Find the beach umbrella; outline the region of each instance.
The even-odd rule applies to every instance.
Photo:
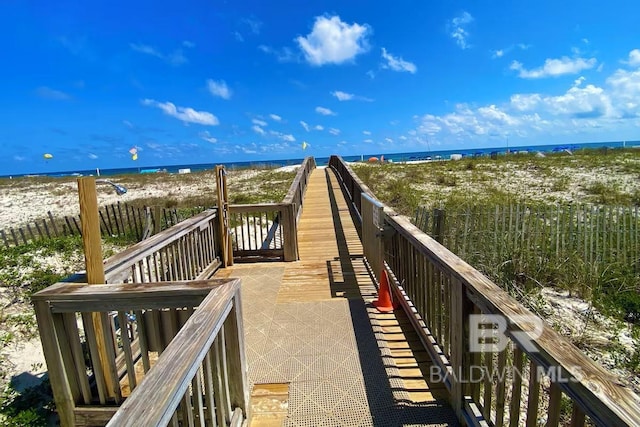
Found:
[[[370,157],[368,160],[368,162],[374,163],[372,162],[378,162],[378,158],[376,157]]]

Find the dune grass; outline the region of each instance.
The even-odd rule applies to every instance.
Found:
[[[638,247],[637,231],[640,220],[637,214],[640,203],[640,149],[617,149],[550,154],[543,158],[528,154],[500,156],[496,159],[480,158],[412,164],[356,164],[351,167],[377,197],[400,213],[414,219],[417,207],[424,207],[428,213],[437,207],[445,212],[444,244],[526,305],[539,312],[542,288],[560,289],[589,301],[602,313],[627,324],[634,324],[633,333],[640,336],[640,263],[637,259]],[[618,352],[621,364],[632,372],[640,374],[640,348],[631,353]],[[529,228],[509,227],[510,221],[502,222],[502,217],[516,218],[515,209],[520,209],[520,218],[527,218]],[[601,253],[585,258],[584,233],[598,234],[588,242]],[[592,210],[599,213],[596,220],[588,220]],[[428,225],[424,231],[431,233]]]

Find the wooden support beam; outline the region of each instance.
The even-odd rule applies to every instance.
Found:
[[[95,177],[82,177],[77,179],[78,187],[83,247],[85,256],[86,278],[88,284],[105,284],[105,274],[102,256],[101,238]],[[110,371],[110,365],[108,358],[107,346],[113,346],[111,335],[102,334],[103,326],[109,324],[105,313],[93,313],[93,320],[102,370],[105,374]],[[108,397],[116,396],[115,387],[120,385],[114,383],[109,376],[105,375]]]

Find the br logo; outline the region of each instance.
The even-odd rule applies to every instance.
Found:
[[[540,337],[543,331],[543,321],[539,317],[532,315],[516,315],[512,316],[508,319],[500,315],[480,314],[480,315],[469,315],[469,348],[470,352],[500,352],[504,350],[508,344],[510,337],[520,345],[523,350],[530,353],[537,351],[533,341]]]

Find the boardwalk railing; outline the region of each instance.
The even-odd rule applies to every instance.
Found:
[[[304,197],[308,182],[309,176],[316,167],[315,158],[307,157],[303,162],[289,190],[282,203],[269,203],[249,205],[229,205],[229,225],[233,241],[233,251],[234,261],[242,261],[253,260],[257,258],[268,259],[281,259],[285,261],[294,261],[298,259],[297,224],[301,215],[304,202]]]
[[[147,426],[166,425],[173,420],[184,425],[226,425],[246,419],[248,407],[241,309],[238,279],[201,281],[95,285],[59,283],[37,293],[33,297],[42,343],[57,409],[62,426],[103,425],[126,425]],[[104,316],[108,312],[113,312],[119,328],[115,331],[107,326],[95,331],[96,317]],[[99,335],[105,338],[106,348],[101,351]]]
[[[240,205],[230,205],[230,228],[233,238],[233,249],[234,261],[239,261],[256,258],[276,258],[291,261],[297,260],[297,246],[296,225],[293,204],[272,204]]]
[[[211,277],[220,264],[220,259],[217,224],[217,210],[207,210],[197,215],[132,246],[121,252],[105,260],[105,278],[107,283],[139,283],[184,280],[205,279]]]
[[[296,223],[299,222],[299,219],[302,212],[302,208],[304,200],[304,195],[308,184],[308,180],[311,173],[316,167],[315,157],[306,157],[298,170],[297,174],[288,192],[283,201],[286,204],[293,204]]]
[[[596,425],[607,426],[637,425],[640,415],[640,398],[622,384],[610,373],[587,357],[577,348],[480,273],[416,227],[406,218],[398,215],[390,208],[375,209],[375,197],[340,157],[332,156],[329,164],[337,173],[362,220],[361,227],[376,234],[367,240],[383,239],[383,245],[364,246],[365,255],[381,256],[391,274],[399,301],[409,316],[425,347],[432,357],[434,368],[426,375],[430,381],[442,380],[450,394],[450,401],[459,418],[470,425],[520,425],[535,426],[545,422],[547,426],[565,425],[582,426],[588,420]]]

